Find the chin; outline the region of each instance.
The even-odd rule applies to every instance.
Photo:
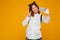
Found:
[[[36,10],[34,13],[38,13]]]

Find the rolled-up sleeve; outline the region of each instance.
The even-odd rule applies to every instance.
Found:
[[[47,8],[39,8],[39,11],[41,11],[47,14],[49,14],[49,9]]]
[[[22,26],[25,26],[28,22],[30,19],[31,18],[27,16],[23,21],[22,24]]]

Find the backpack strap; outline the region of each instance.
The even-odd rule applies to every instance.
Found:
[[[42,14],[40,17],[41,25],[42,23]]]
[[[30,21],[30,20],[29,18],[28,25]]]

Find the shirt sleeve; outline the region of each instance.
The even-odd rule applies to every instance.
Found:
[[[49,15],[45,17],[46,16],[42,16],[42,20],[46,23],[49,23],[50,21],[49,9],[48,8],[43,12]]]
[[[47,8],[39,8],[39,11],[41,11],[47,14],[49,14],[49,9]]]
[[[27,16],[23,21],[22,24],[22,26],[25,26],[28,22],[30,19],[31,18]]]
[[[49,23],[50,21],[50,16],[45,16],[47,17],[43,16],[42,17],[42,21],[45,23]]]

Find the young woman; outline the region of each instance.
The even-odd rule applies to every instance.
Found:
[[[23,20],[22,24],[24,27],[27,23],[28,25],[26,32],[26,40],[42,40],[42,37],[40,29],[41,27],[41,21],[46,22],[44,23],[49,23],[50,20],[49,11],[47,8],[39,8],[37,4],[34,2],[30,4],[29,5],[29,13],[26,18],[27,19]],[[44,12],[47,16],[45,16],[41,14],[40,15],[40,11]]]

